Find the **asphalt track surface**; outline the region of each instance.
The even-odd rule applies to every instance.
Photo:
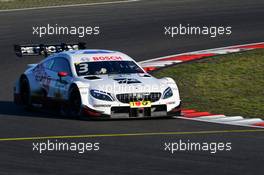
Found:
[[[162,1],[153,0],[122,4],[36,10],[0,13],[0,51],[1,55],[0,74],[0,138],[36,137],[43,136],[58,136],[100,134],[114,134],[109,137],[77,138],[57,139],[61,141],[78,142],[101,142],[100,151],[81,154],[70,152],[48,152],[41,154],[32,151],[32,143],[38,140],[0,141],[0,174],[91,174],[174,174],[263,174],[262,168],[264,159],[263,145],[264,141],[264,132],[246,131],[253,128],[247,128],[189,121],[177,119],[151,120],[86,121],[63,118],[57,115],[38,111],[28,112],[12,104],[12,87],[15,80],[26,67],[26,64],[36,62],[42,59],[33,57],[19,59],[13,54],[12,45],[18,43],[37,43],[86,41],[89,48],[97,48],[119,50],[125,52],[138,60],[143,60],[183,52],[246,43],[263,41],[264,35],[263,28],[264,2],[256,0],[217,0],[213,1],[207,0],[166,0]],[[204,36],[191,36],[177,37],[173,39],[164,36],[163,26],[170,25],[177,25],[181,23],[187,23],[195,25],[206,25],[211,26],[228,25],[232,26],[233,35],[214,38]],[[72,36],[51,36],[40,38],[32,35],[32,26],[46,25],[47,23],[54,24],[79,26],[90,25],[99,25],[102,32],[100,36],[88,37],[82,39]],[[232,150],[228,152],[220,152],[213,154],[206,152],[177,152],[173,154],[164,151],[164,142],[177,142],[180,140],[196,142],[232,142]],[[208,133],[200,134],[196,131],[222,131],[219,133]],[[139,136],[125,135],[132,133],[143,133]],[[145,135],[144,133],[157,133],[154,135]],[[236,130],[246,130],[237,134]],[[174,132],[174,134],[167,134],[163,132]],[[186,134],[179,134],[182,132],[190,132]],[[115,134],[124,134],[122,137]]]

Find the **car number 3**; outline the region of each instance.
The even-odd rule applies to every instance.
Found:
[[[79,73],[84,73],[88,72],[88,64],[84,63],[80,64],[79,65]]]

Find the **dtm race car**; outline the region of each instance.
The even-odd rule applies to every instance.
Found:
[[[181,102],[177,85],[172,78],[164,78],[158,79],[152,76],[131,58],[127,55],[117,51],[85,49],[84,43],[77,44],[41,45],[15,45],[15,51],[17,56],[41,55],[46,55],[45,59],[36,64],[29,64],[27,69],[21,75],[15,83],[14,92],[14,99],[15,103],[27,107],[38,106],[42,107],[49,106],[57,106],[63,114],[74,116],[85,116],[95,118],[142,118],[163,117],[179,115],[181,111],[180,106]]]

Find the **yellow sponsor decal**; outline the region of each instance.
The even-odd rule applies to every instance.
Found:
[[[151,102],[149,101],[138,101],[136,102],[130,102],[130,107],[133,108],[138,108],[147,107],[151,107]]]

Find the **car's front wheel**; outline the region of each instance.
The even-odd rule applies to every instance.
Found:
[[[70,114],[74,117],[80,117],[82,108],[81,96],[79,90],[76,86],[73,86],[70,91],[69,100],[69,104]]]

